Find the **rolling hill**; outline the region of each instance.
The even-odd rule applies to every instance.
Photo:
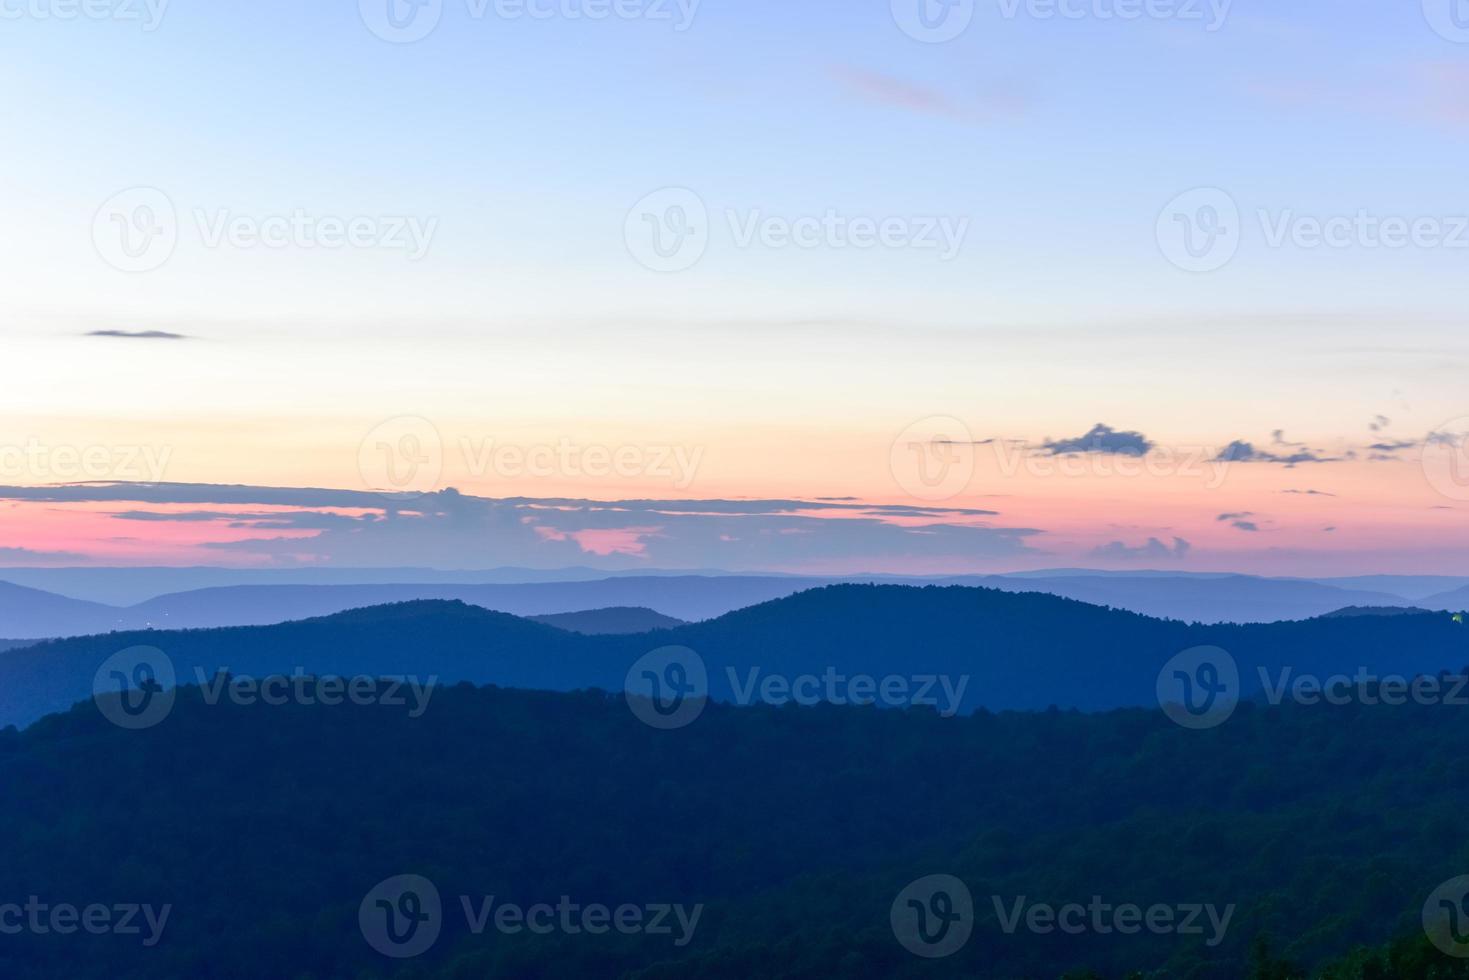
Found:
[[[108,656],[143,644],[164,650],[184,684],[225,671],[258,677],[277,674],[401,675],[549,690],[622,689],[629,669],[651,650],[677,644],[694,650],[707,670],[710,695],[718,700],[749,701],[751,685],[805,678],[899,677],[938,696],[947,692],[956,711],[1062,708],[1098,710],[1155,703],[1158,672],[1176,653],[1205,644],[1224,648],[1237,662],[1245,697],[1260,691],[1263,671],[1325,676],[1362,670],[1410,675],[1456,669],[1469,662],[1469,630],[1443,614],[1328,618],[1267,624],[1194,626],[1046,595],[960,587],[836,585],[766,602],[711,620],[643,634],[584,635],[458,602],[422,601],[374,607],[273,626],[174,631],[131,631],[46,642],[0,655],[0,724],[25,724],[91,696],[93,676]]]

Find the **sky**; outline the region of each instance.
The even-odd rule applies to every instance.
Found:
[[[0,82],[19,96],[1,105],[0,329],[11,368],[0,391],[0,564],[279,564],[669,567],[835,571],[991,571],[1076,565],[1289,574],[1465,573],[1469,343],[1463,339],[1469,206],[1462,192],[1469,124],[1469,9],[1459,1],[1261,0],[741,0],[334,0],[226,5],[178,0],[0,0]]]

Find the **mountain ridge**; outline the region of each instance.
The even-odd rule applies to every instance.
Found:
[[[832,671],[847,677],[946,678],[959,693],[952,710],[1039,710],[1054,706],[1091,711],[1155,704],[1158,672],[1172,657],[1195,646],[1221,646],[1238,662],[1243,695],[1254,695],[1265,672],[1286,668],[1323,677],[1362,669],[1411,675],[1461,668],[1469,659],[1469,630],[1440,613],[1328,618],[1268,624],[1204,625],[1158,619],[1051,595],[967,587],[840,584],[776,599],[705,621],[644,634],[585,635],[457,601],[422,600],[371,607],[283,624],[174,631],[128,631],[44,642],[0,655],[0,724],[22,724],[90,697],[93,675],[108,657],[131,646],[156,646],[170,658],[181,685],[226,671],[259,676],[290,673],[436,677],[443,684],[466,682],[554,691],[621,690],[634,663],[655,649],[678,645],[693,650],[707,667],[709,695],[738,702],[751,679],[821,677]]]

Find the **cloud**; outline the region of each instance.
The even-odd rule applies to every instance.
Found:
[[[403,503],[386,494],[370,491],[305,488],[284,488],[231,485],[99,481],[47,486],[0,486],[0,499],[38,501],[58,503],[77,502],[125,502],[167,504],[240,505],[269,505],[293,507],[402,507]]]
[[[1305,463],[1324,463],[1341,461],[1342,457],[1334,457],[1319,455],[1316,450],[1305,449],[1287,454],[1280,454],[1255,448],[1250,442],[1237,440],[1232,442],[1214,458],[1213,462],[1264,462],[1280,464],[1290,467]]]
[[[177,340],[188,339],[186,335],[157,330],[137,331],[129,331],[108,329],[91,331],[85,336],[96,337],[134,339],[167,340]]]
[[[540,528],[545,539],[558,541],[573,540],[588,554],[599,556],[624,555],[642,558],[647,556],[647,539],[664,535],[660,527],[628,527],[612,529],[600,529],[564,532],[549,528]]]
[[[131,510],[110,514],[113,519],[145,522],[216,523],[232,528],[276,529],[287,530],[313,529],[317,530],[335,527],[345,527],[380,519],[378,515],[345,515],[326,511],[306,510],[271,512],[232,512],[212,510],[164,512]]]
[[[1217,516],[1216,521],[1227,521],[1235,528],[1243,531],[1256,532],[1260,530],[1259,524],[1255,521],[1247,519],[1256,516],[1251,512],[1237,512],[1233,513],[1224,513]]]
[[[907,82],[879,72],[848,67],[840,67],[833,70],[833,74],[851,90],[876,102],[917,112],[950,115],[957,114],[957,109],[942,94],[932,89]]]
[[[1037,555],[1028,543],[1040,529],[995,524],[996,510],[777,498],[762,500],[590,500],[571,498],[481,498],[449,489],[404,500],[382,493],[345,490],[180,484],[97,483],[47,487],[0,487],[0,499],[45,503],[128,502],[144,506],[116,508],[112,519],[153,525],[163,537],[170,522],[191,529],[187,537],[205,554],[231,554],[279,564],[307,561],[328,565],[449,567],[511,565],[541,569],[590,564],[608,570],[643,567],[749,570],[785,568],[863,568],[944,562],[956,565]]]
[[[11,565],[19,563],[46,564],[71,563],[83,563],[88,561],[88,556],[79,553],[59,550],[53,551],[36,550],[20,547],[0,547],[0,564]]]
[[[1286,494],[1321,496],[1334,497],[1338,494],[1312,489],[1287,489],[1278,492]]]
[[[1381,431],[1391,425],[1391,420],[1387,417],[1379,414],[1375,416],[1368,424],[1369,431],[1377,432]]]
[[[1149,537],[1144,545],[1138,546],[1130,546],[1121,541],[1113,541],[1093,549],[1090,553],[1091,558],[1115,561],[1149,559],[1183,559],[1191,549],[1191,544],[1185,539],[1174,537],[1172,546],[1167,545],[1155,537]]]
[[[1053,441],[1047,439],[1042,448],[1051,455],[1083,453],[1096,453],[1118,455],[1143,456],[1155,445],[1141,433],[1133,431],[1118,431],[1107,425],[1098,423],[1084,435],[1076,438]]]
[[[1016,93],[997,86],[960,102],[933,88],[904,80],[881,72],[849,66],[839,66],[831,69],[831,75],[850,92],[870,102],[919,114],[940,116],[965,122],[979,122],[1018,113],[1024,109],[1027,101]]]
[[[163,512],[131,510],[109,514],[113,519],[146,522],[213,522],[239,519],[242,515],[223,511],[205,511]]]
[[[1315,112],[1349,112],[1401,124],[1405,121],[1451,127],[1455,133],[1469,118],[1469,105],[1462,95],[1469,84],[1469,69],[1457,62],[1428,62],[1404,68],[1397,64],[1375,69],[1376,74],[1353,83],[1343,85],[1339,79],[1307,76],[1262,78],[1249,84],[1248,88],[1256,96],[1291,109]]]
[[[1292,447],[1305,447],[1304,443],[1288,441],[1285,437],[1285,433],[1283,429],[1272,430],[1272,444],[1276,445]]]
[[[1419,443],[1409,440],[1396,440],[1398,441],[1382,442],[1370,444],[1365,448],[1380,453],[1391,453],[1415,447]]]

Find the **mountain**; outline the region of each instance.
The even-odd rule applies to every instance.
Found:
[[[35,589],[0,581],[0,636],[24,639],[95,633],[118,628],[128,623],[128,617],[121,610],[98,603],[74,599]]]
[[[1389,593],[1411,600],[1420,600],[1432,595],[1469,585],[1469,577],[1436,575],[1369,575],[1351,577],[1319,578],[1312,580],[1321,584],[1346,589]]]
[[[1428,596],[1419,601],[1421,605],[1434,609],[1452,611],[1462,611],[1469,610],[1469,584],[1462,587]]]
[[[526,617],[531,620],[561,629],[584,634],[628,634],[643,633],[685,625],[685,622],[644,607],[613,607],[604,609]]]
[[[256,677],[295,674],[386,677],[414,674],[426,681],[435,674],[445,682],[469,681],[530,688],[569,689],[589,682],[609,686],[617,673],[597,663],[595,638],[462,603],[426,601],[365,608],[325,617],[263,627],[240,627],[177,631],[131,631],[47,641],[0,655],[0,724],[24,724],[91,695],[95,674],[113,654],[138,646],[156,647],[164,652],[179,683],[200,683],[223,671]]]
[[[1312,618],[1348,605],[1407,605],[1401,597],[1387,593],[1345,589],[1303,580],[1263,578],[1239,575],[1150,575],[1128,576],[1086,575],[1066,578],[1010,577],[960,578],[944,581],[1012,590],[1040,591],[1094,604],[1126,609],[1153,617],[1205,623],[1256,623]]]
[[[619,606],[645,607],[682,620],[704,619],[811,587],[811,580],[776,577],[630,576],[589,581],[487,585],[253,586],[200,590],[161,596],[128,609],[135,627],[185,628],[276,623],[385,603],[424,600],[459,601],[521,616],[545,615]]]
[[[7,567],[0,571],[0,577],[19,585],[114,606],[130,606],[161,595],[198,589],[250,585],[369,585],[422,584],[463,585],[597,580],[625,575],[650,576],[716,576],[732,574],[726,571],[693,569],[673,570],[638,569],[621,571],[580,566],[543,569],[508,567],[474,570],[449,570],[414,567],[310,567],[244,568],[193,566],[189,567]]]
[[[525,582],[510,584],[395,583],[336,585],[249,585],[198,589],[158,596],[131,606],[116,607],[83,601],[0,582],[0,636],[34,639],[84,635],[111,630],[182,629],[271,624],[321,616],[367,606],[418,600],[457,601],[523,616],[551,615],[614,607],[642,607],[682,621],[707,618],[829,581],[777,576],[729,576],[721,577],[644,575],[580,581]]]
[[[1410,676],[1461,667],[1469,660],[1469,629],[1442,614],[1339,618],[1247,625],[1189,625],[1041,594],[961,587],[836,585],[766,602],[714,619],[647,634],[587,636],[458,602],[424,601],[382,606],[272,626],[175,631],[136,631],[52,641],[0,655],[0,724],[24,724],[90,696],[94,676],[106,659],[127,647],[150,645],[165,651],[182,683],[212,678],[220,670],[260,677],[277,674],[393,675],[551,690],[622,689],[630,668],[653,649],[679,645],[694,650],[707,670],[709,694],[717,700],[750,701],[766,685],[802,682],[821,691],[859,676],[879,681],[892,676],[959,711],[1061,708],[1099,710],[1155,703],[1158,673],[1177,653],[1200,645],[1222,646],[1237,662],[1243,694],[1252,696],[1280,669],[1322,677],[1364,669]]]

